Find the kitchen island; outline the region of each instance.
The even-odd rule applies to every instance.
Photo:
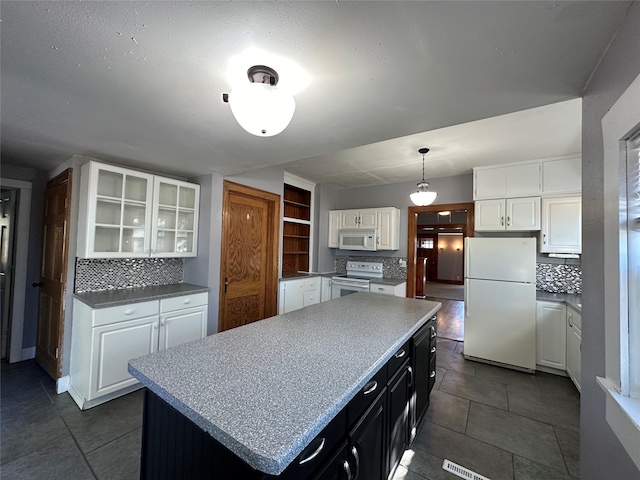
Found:
[[[188,420],[187,430],[192,425],[218,445],[214,470],[224,472],[224,463],[237,474],[241,464],[255,471],[253,478],[263,478],[264,474],[279,475],[335,419],[345,415],[345,409],[366,385],[365,393],[381,384],[376,393],[386,390],[388,361],[403,357],[412,339],[441,306],[436,302],[362,293],[358,293],[274,317],[130,361],[129,372],[148,388],[143,429],[143,449],[142,478],[154,477],[149,471],[154,463],[166,461],[147,447],[161,443],[151,420],[152,409],[165,408]],[[193,456],[195,447],[176,439],[169,448],[178,457]],[[168,473],[167,478],[194,476],[193,470],[188,473]],[[224,478],[224,473],[209,472],[210,478]],[[420,380],[411,374],[411,385]],[[192,469],[194,459],[186,461]],[[242,478],[251,478],[242,471]]]

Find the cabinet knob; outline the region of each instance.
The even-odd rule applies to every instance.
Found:
[[[185,304],[189,304],[191,303],[191,299],[186,299],[182,302]]]
[[[126,315],[130,315],[133,314],[135,310],[133,309],[128,309],[124,312]]]

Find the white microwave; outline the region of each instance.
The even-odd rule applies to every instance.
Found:
[[[341,229],[339,232],[339,249],[352,250],[376,251],[377,247],[377,234],[375,229]]]

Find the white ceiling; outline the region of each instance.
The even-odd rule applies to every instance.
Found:
[[[424,145],[433,149],[427,156],[427,178],[465,172],[477,165],[567,155],[580,151],[580,101],[565,101],[578,98],[631,3],[627,1],[525,2],[198,2],[45,2],[1,1],[1,142],[3,163],[50,170],[75,153],[169,174],[189,176],[212,172],[227,175],[278,164],[299,175],[345,187],[420,180],[422,159],[416,150]],[[272,138],[256,138],[240,128],[221,96],[231,90],[229,64],[240,65],[240,75],[258,59],[280,71],[281,83],[296,83],[286,76],[287,62],[296,64],[308,75],[306,87],[295,94],[297,110],[287,130]],[[233,63],[234,57],[253,50],[253,59]]]

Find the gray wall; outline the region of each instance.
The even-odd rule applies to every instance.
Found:
[[[603,171],[604,167],[601,119],[640,72],[640,2],[634,2],[609,49],[595,72],[583,98],[582,178],[583,204],[583,251],[582,262],[583,272],[582,361],[581,444],[581,479],[640,479],[639,472],[607,424],[605,416],[605,394],[595,382],[595,376],[605,376],[604,306],[604,228]]]
[[[316,188],[316,198],[315,202],[316,208],[316,223],[317,227],[316,232],[314,256],[317,260],[316,272],[333,272],[335,268],[336,253],[337,249],[327,248],[329,219],[328,211],[338,209],[338,192],[333,185],[327,184],[319,184]]]
[[[393,206],[400,209],[400,247],[398,251],[373,252],[367,252],[367,256],[382,256],[407,257],[407,232],[408,206],[412,206],[409,195],[417,190],[416,182],[404,182],[379,186],[351,188],[338,191],[338,203],[336,208],[342,209],[382,207]],[[455,203],[473,202],[473,189],[472,173],[462,175],[430,179],[430,190],[439,193],[433,205]],[[348,255],[354,252],[337,250],[338,255]],[[328,217],[328,213],[322,212],[322,214]],[[319,248],[323,248],[321,243]]]
[[[38,289],[30,286],[34,283],[39,282],[40,276],[40,262],[42,250],[42,231],[41,227],[44,192],[48,178],[47,172],[45,171],[8,165],[3,165],[1,173],[3,178],[28,182],[32,183],[31,198],[31,204],[28,253],[26,281],[22,348],[34,347],[36,343],[37,318],[38,310]]]

